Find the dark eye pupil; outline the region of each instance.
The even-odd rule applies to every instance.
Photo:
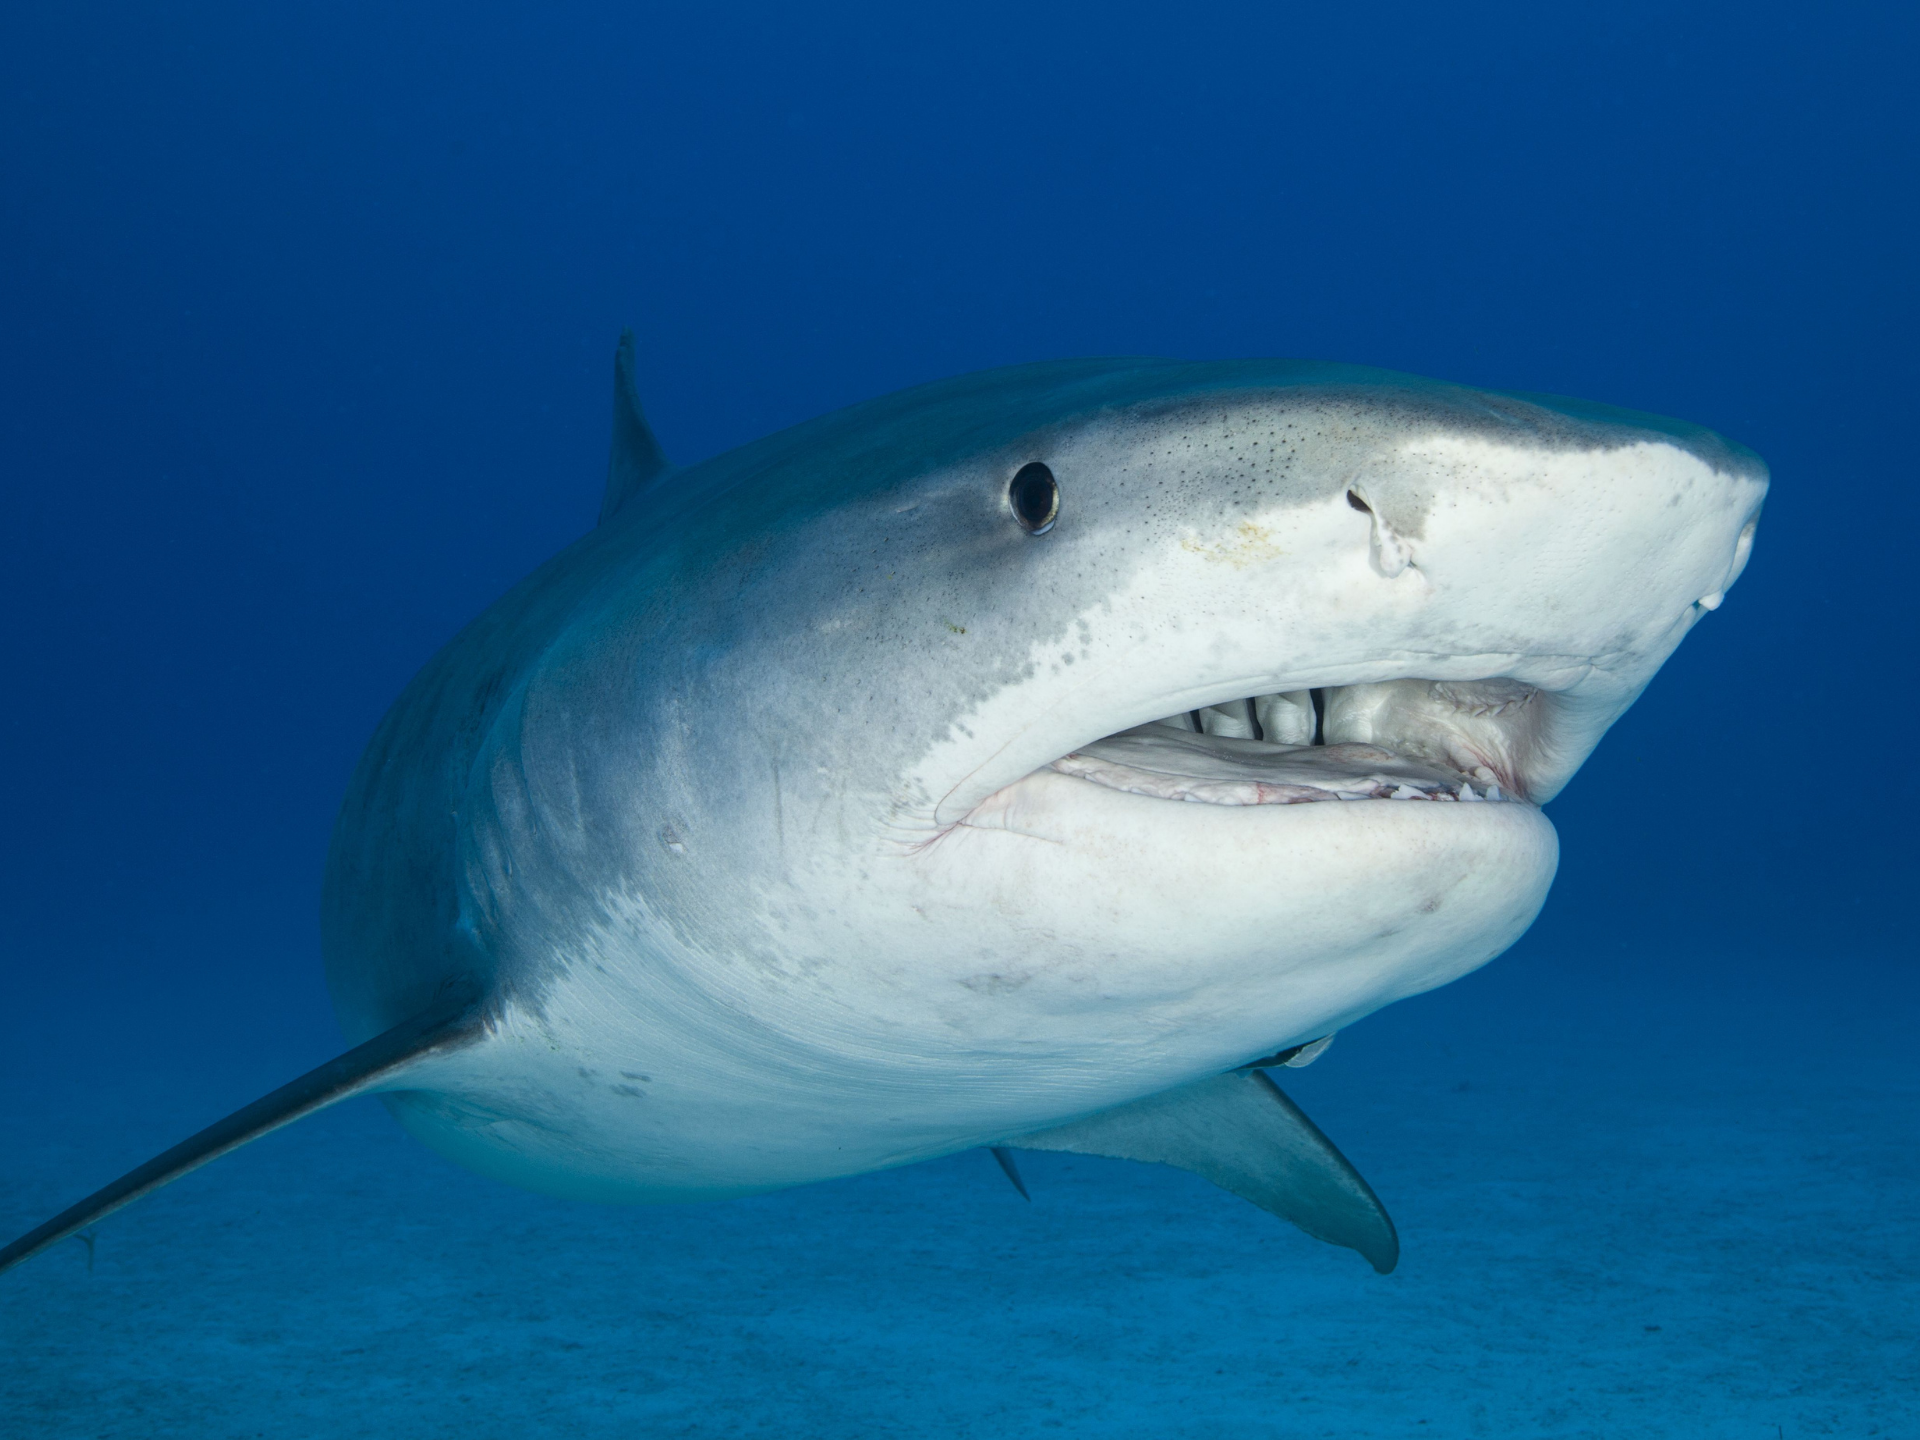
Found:
[[[1059,509],[1059,489],[1052,473],[1046,465],[1034,461],[1022,467],[1013,477],[1008,490],[1009,504],[1017,521],[1030,533],[1041,534],[1051,528],[1057,517]]]

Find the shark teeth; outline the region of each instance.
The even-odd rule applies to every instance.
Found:
[[[1297,691],[1256,697],[1250,702],[1259,726],[1257,737],[1271,743],[1287,745],[1311,745],[1317,737],[1318,721],[1316,708],[1311,691]]]
[[[1207,707],[1197,713],[1203,730],[1207,734],[1244,739],[1261,739],[1261,731],[1256,721],[1253,701],[1237,700],[1223,704]]]

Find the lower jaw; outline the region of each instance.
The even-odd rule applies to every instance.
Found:
[[[1143,727],[1092,743],[1051,763],[1051,770],[1112,789],[1160,799],[1227,806],[1278,805],[1379,800],[1454,803],[1505,803],[1515,800],[1488,770],[1472,776],[1399,755],[1374,745],[1286,746],[1200,735],[1150,734],[1156,727]]]
[[[1316,1029],[1455,979],[1506,949],[1533,921],[1557,867],[1557,837],[1539,808],[1521,803],[1185,803],[1086,781],[1049,766],[997,794],[925,858],[934,887],[992,896],[994,913],[1008,920],[1004,948],[976,923],[959,929],[977,949],[1005,948],[1034,983],[1020,997],[1067,1011],[1091,991],[1122,1013],[1138,1008],[1144,1035],[1218,1033],[1229,1052],[1243,1039],[1255,1047],[1223,1058],[1230,1065],[1325,1031]],[[1057,946],[1061,959],[1048,965],[1040,957]]]
[[[1502,803],[1517,800],[1491,771],[1480,766],[1472,775],[1425,758],[1408,757],[1378,745],[1360,743],[1292,745],[1177,729],[1165,722],[1157,722],[1093,741],[1051,763],[1050,769],[1103,787],[1164,800],[1227,806],[1285,805],[1379,800],[1451,803]]]

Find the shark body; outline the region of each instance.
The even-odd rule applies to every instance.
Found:
[[[1556,834],[1541,810],[1746,563],[1767,481],[1758,457],[1698,427],[1581,402],[1480,391],[1362,367],[1286,362],[1078,361],[983,372],[858,405],[684,470],[669,466],[640,415],[626,339],[616,364],[614,451],[600,525],[490,608],[422,670],[381,725],[348,789],[327,864],[322,925],[330,989],[354,1051],[143,1167],[0,1253],[11,1264],[195,1164],[340,1096],[377,1089],[410,1132],[460,1163],[515,1183],[582,1198],[659,1201],[742,1194],[912,1162],[976,1146],[1018,1147],[1083,1150],[1181,1164],[1390,1269],[1398,1243],[1373,1193],[1267,1075],[1371,1011],[1464,974],[1510,946],[1537,914],[1557,864]]]

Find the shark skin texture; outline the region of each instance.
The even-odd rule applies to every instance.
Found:
[[[379,726],[348,788],[327,860],[321,921],[329,987],[351,1051],[125,1176],[0,1252],[3,1269],[234,1146],[346,1095],[377,1091],[411,1134],[473,1170],[553,1194],[606,1201],[681,1201],[755,1193],[987,1147],[1024,1195],[1012,1150],[1055,1149],[1180,1165],[1389,1271],[1400,1243],[1377,1196],[1272,1078],[1372,1011],[1462,976],[1508,948],[1539,912],[1559,859],[1546,805],[1746,565],[1768,480],[1759,457],[1701,427],[1580,401],[1480,390],[1364,367],[1296,361],[1078,360],[968,374],[856,405],[688,468],[669,464],[641,412],[629,333],[616,352],[613,445],[600,523],[483,613],[423,668]]]

